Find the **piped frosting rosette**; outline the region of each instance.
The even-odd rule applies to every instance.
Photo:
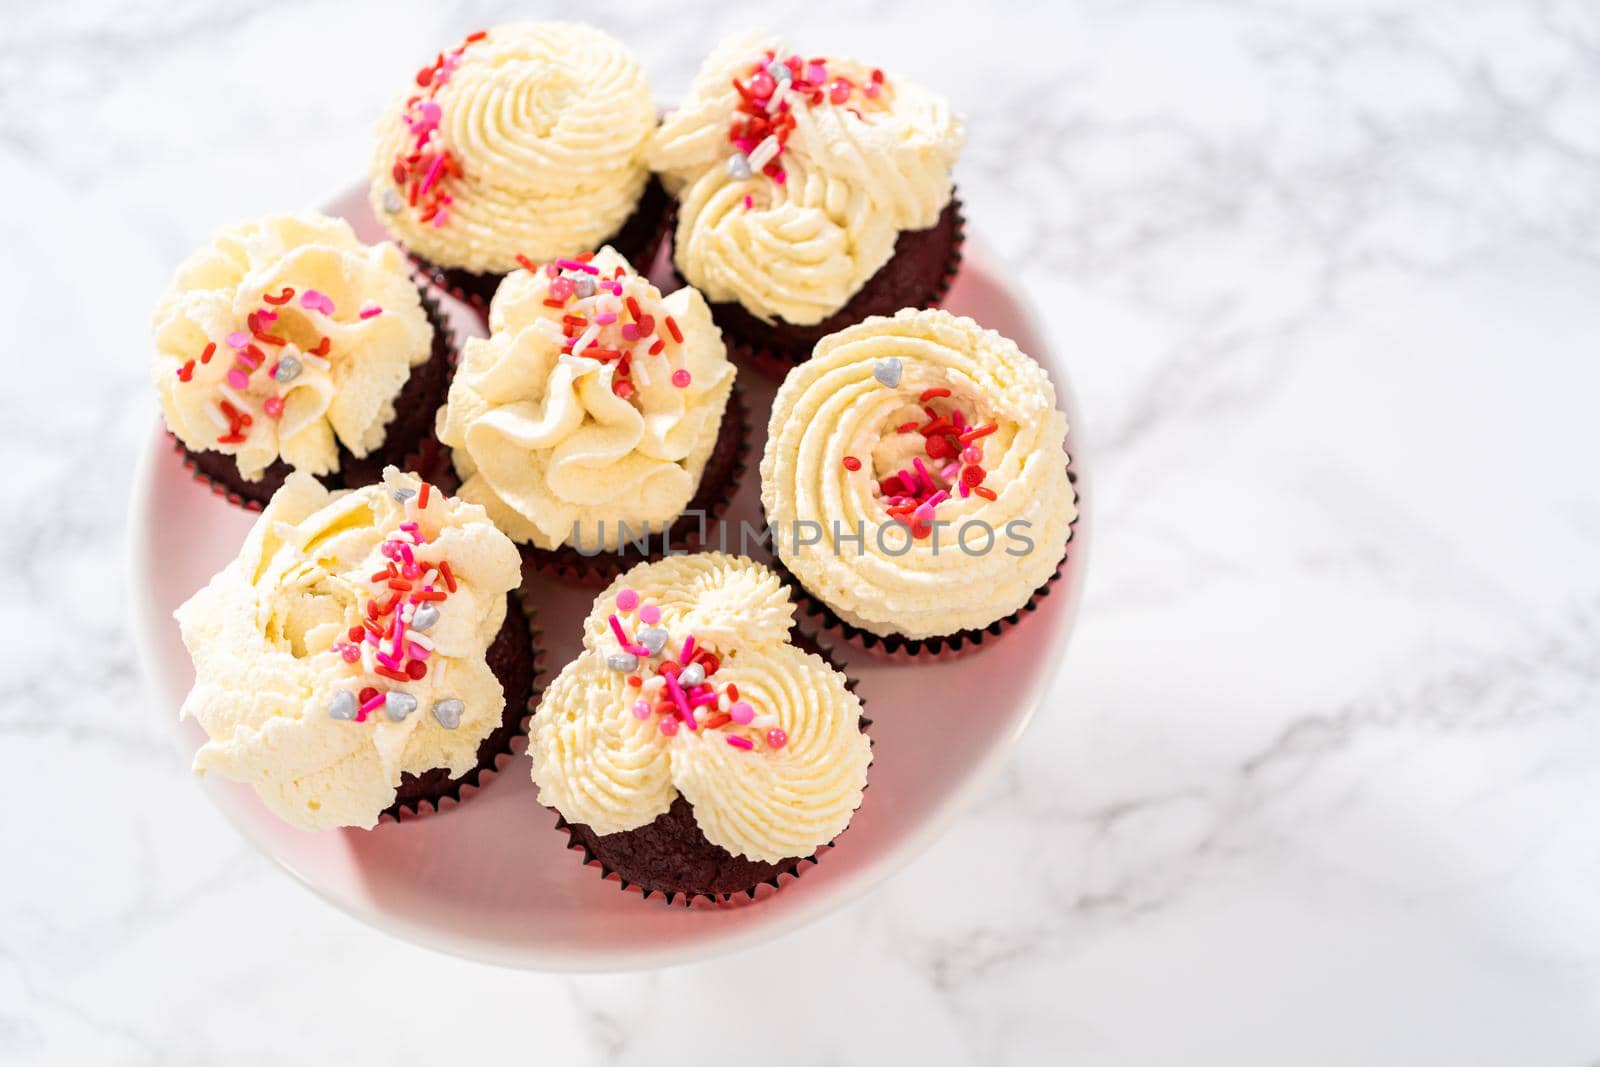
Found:
[[[505,618],[507,595],[520,581],[519,553],[480,508],[449,497],[389,467],[382,485],[331,493],[308,475],[295,472],[268,504],[233,562],[175,612],[197,676],[180,714],[196,719],[209,737],[194,759],[194,769],[250,784],[276,815],[302,828],[371,827],[394,801],[402,776],[444,767],[455,777],[475,767],[480,744],[502,721],[505,697],[484,656]]]
[[[686,279],[714,302],[736,301],[761,320],[813,325],[840,309],[890,258],[900,231],[930,228],[952,197],[951,169],[964,141],[963,125],[943,100],[921,88],[848,59],[800,59],[774,39],[755,37],[725,43],[707,59],[682,104],[667,117],[651,141],[650,163],[679,202],[673,260]]]
[[[703,297],[690,287],[664,296],[608,247],[596,255],[513,272],[502,284],[491,307],[490,337],[469,341],[438,422],[439,439],[452,447],[463,498],[481,504],[509,536],[543,550],[575,542],[585,551],[613,550],[646,530],[657,535],[679,516],[694,496],[715,445],[736,374]]]
[[[584,650],[549,687],[531,725],[529,750],[540,801],[602,836],[645,826],[667,811],[680,792],[692,806],[695,822],[707,840],[734,855],[767,862],[810,856],[845,829],[862,798],[871,757],[869,741],[860,729],[861,704],[828,662],[789,643],[793,609],[787,590],[773,572],[750,560],[716,552],[670,558],[632,568],[602,594],[585,623]]]
[[[647,141],[656,124],[656,110],[642,68],[621,41],[593,27],[562,22],[507,25],[476,34],[422,70],[381,119],[371,170],[371,199],[380,217],[411,251],[445,267],[499,274],[515,268],[518,253],[542,260],[591,250],[618,230],[633,211],[650,174],[645,159]]]
[[[299,470],[322,475],[339,470],[339,443],[360,458],[383,444],[396,399],[414,368],[430,358],[434,333],[403,255],[392,244],[363,245],[346,221],[308,213],[273,217],[225,229],[181,266],[155,312],[153,377],[168,428],[187,448],[232,454],[244,479],[258,482],[266,468],[280,458]]]
[[[875,317],[823,339],[811,360],[789,373],[774,401],[761,468],[763,503],[780,560],[801,585],[847,623],[873,634],[925,639],[984,627],[1019,610],[1052,577],[1062,559],[1076,509],[1064,451],[1067,425],[1046,372],[1012,342],[966,318],[938,310],[905,310],[890,318]]]

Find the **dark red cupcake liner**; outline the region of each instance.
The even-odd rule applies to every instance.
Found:
[[[383,467],[392,464],[407,470],[412,459],[427,452],[433,435],[436,411],[445,401],[459,356],[453,330],[434,296],[424,287],[418,286],[419,297],[434,332],[433,348],[428,360],[414,368],[396,400],[396,415],[386,429],[386,442],[367,457],[357,459],[341,441],[338,446],[340,470],[317,477],[329,489],[357,488],[381,481]],[[169,430],[168,437],[192,478],[229,503],[259,513],[294,468],[280,459],[269,465],[259,482],[246,482],[239,473],[234,455],[214,450],[191,450]]]
[[[713,316],[721,330],[731,355],[778,381],[796,366],[810,359],[817,341],[875,315],[891,316],[906,307],[937,308],[943,303],[964,259],[965,220],[960,197],[954,193],[937,222],[927,230],[902,232],[895,253],[840,310],[812,327],[766,324],[735,303],[710,303]],[[889,284],[903,256],[919,254],[915,244],[943,232],[950,234],[943,269],[931,286],[920,286],[915,295],[904,294]],[[785,333],[792,335],[786,343],[779,335]]]
[[[628,261],[640,275],[647,275],[671,224],[674,204],[657,178],[653,174],[646,184],[635,209],[614,235],[598,243],[595,250],[609,244]],[[408,249],[407,253],[420,275],[435,287],[470,307],[487,327],[490,305],[505,273],[481,273],[442,266]]]
[[[643,901],[657,896],[668,906],[723,909],[746,906],[765,899],[799,877],[808,867],[819,863],[823,855],[834,847],[849,827],[809,856],[768,864],[732,856],[699,835],[705,849],[719,853],[732,863],[760,869],[751,873],[757,879],[749,886],[730,890],[700,891],[654,888],[625,876],[623,872],[605,861],[595,850],[594,843],[602,837],[614,838],[622,835],[596,835],[582,824],[573,824],[557,813],[555,828],[567,834],[569,850],[581,852],[584,865],[597,868],[603,880],[615,883],[621,891],[638,893]],[[813,635],[797,630],[792,637],[795,645],[823,657],[835,671],[846,674],[845,688],[857,695],[858,679],[849,676],[830,648],[824,645]],[[692,828],[692,806],[680,793],[669,811],[648,826],[623,832],[625,836],[646,833],[666,820],[672,820],[675,827],[681,829],[686,819]],[[863,713],[859,719],[863,733],[869,732],[871,720]]]
[[[731,391],[713,451],[702,474],[699,488],[679,518],[669,528],[664,542],[674,551],[696,550],[712,539],[716,524],[725,513],[747,469],[749,438],[748,411],[737,382]],[[630,543],[620,550],[585,555],[569,544],[550,551],[520,544],[526,577],[535,574],[587,588],[604,588],[622,572],[642,562],[658,560],[667,555],[659,533],[651,533],[651,549],[643,552]]]
[[[477,765],[462,775],[453,778],[441,767],[417,776],[404,773],[393,804],[381,813],[379,822],[406,822],[454,808],[488,785],[517,753],[525,748],[527,724],[539,701],[543,654],[529,601],[520,590],[508,594],[506,620],[486,654],[490,666],[506,692],[506,704],[501,724],[480,744]]]
[[[1032,592],[1028,601],[1016,611],[986,626],[928,638],[911,638],[899,635],[880,635],[845,621],[825,602],[810,592],[774,553],[770,564],[789,586],[800,614],[821,632],[882,660],[901,662],[930,662],[955,660],[982,650],[986,639],[998,637],[1033,613],[1062,578],[1074,547],[1072,539],[1078,520],[1076,514],[1071,521],[1062,557],[1047,580]],[[1068,480],[1076,486],[1076,475],[1069,469]]]

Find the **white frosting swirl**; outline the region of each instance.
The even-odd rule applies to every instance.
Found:
[[[404,189],[396,190],[393,169],[397,157],[415,150],[415,139],[405,120],[408,102],[421,92],[414,84],[398,96],[380,123],[371,167],[371,198],[378,215],[410,250],[442,266],[499,274],[514,269],[518,252],[540,261],[591,250],[616,232],[633,211],[649,176],[644,157],[648,137],[656,125],[656,110],[642,68],[622,42],[594,27],[567,23],[527,23],[493,28],[484,39],[466,45],[455,67],[433,98],[440,108],[439,135],[463,172],[444,181],[450,198],[445,219],[424,221]]]
[[[695,494],[715,443],[736,374],[703,297],[690,287],[664,297],[608,246],[591,260],[601,279],[616,279],[623,293],[564,299],[560,308],[548,305],[553,279],[545,270],[512,272],[502,284],[491,306],[491,337],[469,341],[438,422],[439,439],[452,447],[463,498],[483,505],[501,528],[517,540],[550,550],[569,542],[577,528],[581,547],[615,549],[624,541],[621,523],[637,538],[646,524],[657,533],[681,514]],[[597,317],[612,309],[619,321],[606,326],[594,346],[617,344],[631,347],[630,397],[614,392],[618,364],[564,354],[563,316]],[[652,336],[641,341],[622,341],[616,332],[631,318],[625,307],[630,298],[655,322]],[[683,335],[679,344],[668,331],[669,316]],[[687,386],[673,384],[677,371],[689,372]],[[647,354],[657,338],[665,343],[658,355]]]
[[[153,323],[156,352],[152,373],[167,425],[189,449],[232,453],[243,478],[254,482],[279,457],[298,470],[320,475],[339,470],[338,443],[360,458],[383,443],[396,398],[414,367],[430,358],[434,334],[403,255],[393,244],[363,245],[345,220],[306,213],[271,217],[221,230],[211,245],[195,253],[181,267],[157,306]],[[229,336],[251,337],[248,316],[263,309],[278,315],[263,332],[286,341],[282,346],[253,341],[265,360],[246,375],[247,385],[229,384],[230,372],[244,373],[253,357],[228,345]],[[252,418],[242,441],[222,440],[229,428],[223,401]],[[297,375],[281,382],[269,372],[286,357],[301,367]],[[320,293],[332,303],[332,314],[301,303],[308,291]],[[281,295],[286,286],[296,292],[283,306],[272,306],[263,297]],[[208,343],[217,346],[209,360],[201,362]],[[326,358],[313,354],[327,338]],[[363,318],[361,311],[375,307],[382,313]],[[281,402],[281,415],[268,413]]]
[[[248,783],[277,815],[300,828],[371,827],[392,803],[402,775],[443,767],[456,776],[475,766],[478,747],[503,719],[504,692],[485,661],[485,652],[504,622],[507,592],[520,583],[519,553],[479,508],[432,492],[426,508],[397,502],[394,491],[419,488],[419,479],[388,468],[384,483],[349,492],[329,492],[306,473],[292,473],[253,526],[236,559],[174,613],[194,663],[197,678],[180,714],[197,720],[210,738],[195,755],[194,770]],[[438,620],[426,629],[431,648],[426,677],[399,685],[342,658],[336,646],[365,616],[362,606],[370,575],[385,568],[380,546],[406,521],[416,521],[427,542],[415,548],[416,559],[425,566],[448,560],[457,588],[438,604]],[[417,710],[395,722],[381,708],[363,723],[333,718],[329,708],[337,693],[357,694],[366,686],[414,696]],[[448,730],[431,711],[437,702],[452,698],[463,702],[458,726]]]
[[[737,301],[755,316],[811,325],[838,311],[889,259],[900,231],[931,228],[952,196],[951,170],[965,138],[962,122],[941,99],[909,82],[890,78],[872,98],[857,90],[844,104],[812,104],[792,89],[785,90],[796,123],[779,159],[786,176],[781,184],[762,174],[741,180],[729,176],[728,159],[736,151],[728,136],[741,99],[731,81],[749,79],[752,65],[769,52],[786,55],[777,40],[759,37],[733,41],[717,49],[706,61],[681,106],[668,116],[651,140],[650,163],[680,200],[673,257],[684,277],[714,302]],[[851,59],[828,59],[828,77],[847,77],[857,88],[871,83],[871,69]]]
[[[731,853],[766,862],[808,856],[840,834],[861,802],[871,748],[860,728],[861,706],[839,673],[820,658],[788,643],[793,607],[776,574],[749,559],[707,552],[641,565],[619,578],[599,599],[585,626],[583,654],[565,668],[547,691],[530,729],[530,753],[540,802],[603,835],[645,826],[669,808],[679,791],[691,803],[698,826],[708,840]],[[710,680],[723,687],[730,682],[757,713],[753,721],[664,733],[655,717],[640,719],[631,712],[640,692],[605,661],[619,647],[608,620],[624,588],[661,611],[660,625],[672,634],[665,654],[676,655],[686,634],[721,658]],[[774,727],[786,733],[786,743],[775,749],[761,740]],[[748,751],[727,743],[728,735],[751,740]],[[696,713],[703,725],[715,707]]]
[[[821,340],[812,359],[790,372],[774,400],[761,468],[763,503],[781,559],[804,587],[852,624],[876,634],[923,638],[983,627],[1020,609],[1059,565],[1076,511],[1064,450],[1067,425],[1046,372],[1008,339],[943,310],[905,310],[890,318],[874,317]],[[952,395],[930,401],[937,411],[961,410],[972,427],[994,424],[995,431],[971,443],[981,451],[982,485],[996,497],[954,495],[936,506],[940,536],[911,541],[890,513],[880,483],[922,456],[922,436],[896,429],[927,420],[920,397],[928,389],[948,389]],[[902,376],[897,386],[887,387],[873,375],[878,362],[897,359]],[[823,533],[821,543],[800,547],[802,522]],[[865,531],[862,545],[835,537],[835,523],[846,536]],[[845,466],[846,456],[861,462],[858,471]]]

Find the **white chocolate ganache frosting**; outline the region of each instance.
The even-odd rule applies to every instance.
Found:
[[[393,801],[402,776],[445,767],[454,778],[475,766],[479,745],[503,720],[505,694],[484,658],[505,618],[507,593],[520,583],[519,553],[480,508],[449,497],[390,467],[380,485],[332,493],[305,473],[292,473],[256,522],[235,560],[175,612],[197,677],[180,714],[197,720],[209,737],[194,759],[194,769],[249,784],[278,817],[304,828],[372,827]]]
[[[1019,610],[1059,566],[1077,509],[1064,453],[1067,424],[1046,371],[1000,334],[942,310],[904,310],[892,317],[874,317],[821,340],[812,359],[790,372],[774,400],[761,468],[762,499],[780,559],[802,585],[849,623],[875,634],[927,638],[986,626]]]
[[[650,163],[679,202],[673,257],[684,277],[714,302],[736,301],[761,319],[812,326],[840,309],[891,257],[899,232],[931,228],[952,197],[951,169],[965,140],[962,122],[939,96],[850,59],[794,56],[775,39],[756,37],[726,43],[709,56],[680,107],[668,116],[651,140]]]
[[[602,835],[643,827],[668,810],[680,792],[692,806],[697,825],[708,840],[733,854],[764,862],[810,856],[841,833],[860,804],[871,758],[870,743],[860,729],[861,704],[828,662],[790,643],[793,606],[777,574],[747,558],[704,552],[639,565],[620,577],[600,596],[585,624],[583,652],[551,684],[531,724],[529,749],[540,802]]]
[[[153,325],[156,352],[152,373],[167,426],[190,450],[213,450],[233,455],[243,478],[256,482],[277,459],[315,475],[338,471],[340,442],[360,458],[382,444],[398,396],[413,368],[429,359],[435,336],[403,254],[391,244],[363,245],[346,221],[307,213],[277,216],[226,228],[182,265],[156,308]]]
[[[491,304],[490,337],[469,341],[438,422],[439,440],[452,447],[463,498],[483,505],[498,525],[515,539],[548,550],[575,541],[582,550],[614,549],[646,528],[658,535],[693,499],[716,441],[736,375],[703,297],[688,286],[664,297],[608,246],[591,258],[561,261],[507,275]]]
[[[481,273],[503,273],[515,268],[518,253],[542,260],[589,251],[616,233],[634,210],[649,176],[644,153],[658,118],[643,70],[622,42],[593,27],[559,22],[506,25],[475,34],[422,69],[381,119],[371,169],[370,196],[378,215],[409,250],[441,266]]]

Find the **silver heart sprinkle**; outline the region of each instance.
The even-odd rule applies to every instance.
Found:
[[[627,672],[637,669],[639,661],[636,655],[629,653],[614,653],[606,656],[606,663],[609,669],[620,672]]]
[[[391,188],[385,190],[382,197],[382,206],[387,213],[394,214],[400,211],[404,205],[397,189]]]
[[[280,360],[276,369],[273,374],[274,379],[280,383],[287,383],[298,377],[302,370],[302,363],[292,355],[284,355]]]
[[[691,663],[680,672],[678,676],[679,685],[687,689],[699,686],[705,679],[704,667],[698,663]]]
[[[439,619],[439,611],[432,603],[424,602],[415,609],[411,621],[411,628],[418,630],[426,630],[432,627]]]
[[[403,487],[395,489],[392,495],[397,502],[403,503],[417,494],[417,490],[407,487]]]
[[[339,720],[354,720],[358,707],[357,700],[355,694],[349,691],[339,691],[334,695],[328,710],[331,718]]]
[[[728,158],[727,171],[729,177],[734,180],[746,180],[754,175],[748,158],[741,153],[735,153]]]
[[[447,729],[454,730],[459,726],[464,709],[464,703],[458,698],[447,698],[436,703],[432,709],[432,713],[441,726]]]
[[[593,277],[585,273],[580,277],[574,280],[574,292],[579,299],[586,299],[593,296],[596,291],[596,283]]]
[[[658,627],[643,627],[637,633],[638,643],[644,647],[653,655],[659,654],[664,647],[669,635],[666,629]]]
[[[874,363],[873,372],[874,378],[881,384],[890,388],[895,388],[901,383],[903,368],[900,358],[890,357],[878,360]]]
[[[415,697],[407,693],[399,691],[389,691],[385,697],[385,710],[391,720],[397,722],[402,721],[412,712],[416,709],[418,703]]]

